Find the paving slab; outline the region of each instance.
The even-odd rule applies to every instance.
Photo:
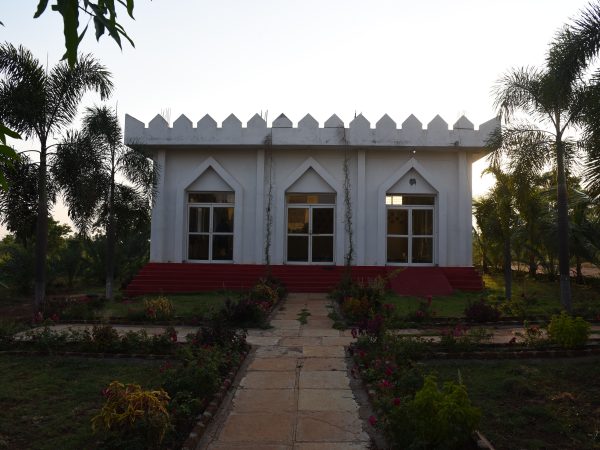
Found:
[[[332,442],[314,442],[310,443],[306,442],[301,442],[294,445],[293,450],[368,450],[372,448],[369,444],[369,442],[360,442],[356,443],[344,442],[340,442],[336,443]]]
[[[285,357],[287,358],[275,357],[277,358],[256,358],[252,361],[248,367],[248,371],[295,371],[298,364],[298,358]]]
[[[299,383],[299,389],[350,389],[349,379],[345,371],[311,371],[304,369],[300,372]]]
[[[257,445],[253,444],[245,443],[234,443],[215,443],[208,446],[206,450],[293,450],[294,447],[290,445],[268,444],[261,443]]]
[[[303,356],[302,347],[292,347],[270,346],[258,347],[255,353],[256,357],[265,357],[269,358],[276,357],[284,357],[297,358]]]
[[[308,357],[345,357],[345,348],[342,346],[303,346],[303,356]]]
[[[340,331],[330,327],[328,328],[315,329],[309,328],[304,328],[300,330],[300,335],[304,336],[308,336],[331,337],[340,337]]]
[[[347,346],[349,345],[356,340],[357,339],[355,339],[351,337],[347,337],[343,336],[345,337],[323,337],[322,340],[322,345],[325,346]]]
[[[298,411],[339,411],[358,412],[358,405],[351,390],[345,389],[299,389]]]
[[[236,393],[233,402],[235,411],[240,412],[271,412],[276,411],[291,412],[296,410],[295,397],[295,393],[294,389],[239,389]]]
[[[295,371],[249,371],[240,383],[241,387],[249,389],[292,389],[295,387],[296,375]]]
[[[286,443],[291,444],[293,441],[293,434],[295,421],[294,414],[279,412],[277,413],[251,413],[243,414],[233,413],[229,415],[221,432],[218,440],[225,443],[229,442],[260,443]]]
[[[299,337],[288,337],[282,338],[279,344],[280,346],[301,347],[307,345],[317,346],[321,344],[323,338],[315,336],[312,337],[308,336],[301,336]]]
[[[314,318],[310,316],[307,319],[307,324],[305,325],[305,329],[314,329],[312,328],[321,329],[330,328],[333,324],[332,320],[326,317],[318,318]]]
[[[300,323],[300,322],[294,319],[283,319],[279,320],[272,320],[270,323],[272,327],[282,329],[299,329],[301,324]]]
[[[278,344],[281,338],[282,337],[271,336],[273,337],[263,336],[247,336],[246,340],[250,345],[263,346],[274,346]]]
[[[347,371],[346,359],[339,357],[341,358],[309,358],[301,359],[298,363],[302,365],[303,370],[312,371]]]
[[[299,414],[295,438],[296,442],[317,442],[322,443],[327,442],[344,443],[360,441],[368,442],[369,438],[368,434],[362,430],[362,422],[356,413],[323,411],[310,411],[308,412],[300,412]]]

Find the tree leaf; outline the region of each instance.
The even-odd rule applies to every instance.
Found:
[[[48,4],[48,0],[40,0],[38,4],[36,12],[34,15],[34,19],[39,17],[43,14],[46,9]]]
[[[78,12],[78,0],[57,0],[56,4],[52,6],[52,9],[59,12],[63,17],[66,55],[69,65],[72,67],[77,63],[77,52],[80,39],[78,33]]]
[[[16,132],[10,129],[5,126],[0,122],[0,136],[7,136],[11,137],[15,139],[21,139],[21,136]]]

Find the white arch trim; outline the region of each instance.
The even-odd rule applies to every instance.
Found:
[[[386,206],[385,202],[387,191],[411,170],[413,169],[429,183],[437,193],[438,200],[435,211],[437,226],[437,237],[434,252],[434,264],[445,265],[447,260],[446,250],[447,246],[447,193],[441,189],[434,179],[422,165],[413,157],[403,165],[380,185],[377,198],[378,210],[378,228],[377,232],[378,258],[383,260],[376,263],[383,265],[387,264],[386,255]]]
[[[176,229],[175,242],[181,243],[177,246],[175,258],[179,261],[183,261],[188,258],[185,254],[187,234],[186,231],[187,203],[186,192],[188,187],[193,183],[207,170],[211,168],[232,188],[235,194],[234,213],[234,238],[233,259],[234,263],[241,261],[242,240],[243,196],[243,186],[212,157],[208,157],[203,163],[193,170],[191,175],[178,184],[176,196],[177,202],[176,206],[175,231]]]
[[[312,168],[315,172],[326,181],[336,193],[335,254],[335,264],[340,265],[344,263],[345,240],[343,219],[344,215],[343,206],[343,189],[341,184],[320,164],[314,158],[309,157],[285,179],[277,191],[277,210],[276,214],[274,242],[281,243],[273,246],[276,252],[274,260],[280,263],[285,263],[286,233],[286,226],[285,222],[286,212],[285,196],[288,189],[308,170]]]

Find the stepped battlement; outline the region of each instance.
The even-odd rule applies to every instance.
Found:
[[[185,115],[181,115],[171,126],[161,115],[156,115],[147,125],[126,113],[125,122],[125,142],[145,145],[216,146],[254,146],[263,145],[269,138],[273,146],[349,146],[378,147],[456,147],[478,149],[483,147],[493,131],[500,127],[500,120],[495,118],[483,123],[475,130],[473,123],[463,115],[458,119],[450,130],[446,121],[437,114],[423,129],[423,125],[412,113],[398,128],[396,122],[386,114],[378,120],[373,128],[368,120],[361,114],[350,121],[347,127],[337,115],[333,115],[320,127],[318,121],[308,114],[294,126],[291,120],[283,114],[277,117],[269,129],[266,122],[260,115],[256,114],[243,127],[241,121],[232,113],[222,123],[220,128],[211,115],[206,115],[194,125]]]

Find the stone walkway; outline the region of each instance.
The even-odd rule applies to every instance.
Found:
[[[197,449],[224,450],[356,450],[369,448],[370,436],[365,432],[366,422],[359,414],[365,415],[351,389],[344,347],[353,341],[349,331],[339,331],[331,328],[333,322],[328,317],[327,301],[323,295],[309,294],[291,294],[271,321],[272,329],[263,331],[251,330],[247,339],[255,348],[251,356],[245,373],[236,387],[229,405],[219,413]],[[297,320],[303,310],[308,311],[307,323],[303,325]]]

